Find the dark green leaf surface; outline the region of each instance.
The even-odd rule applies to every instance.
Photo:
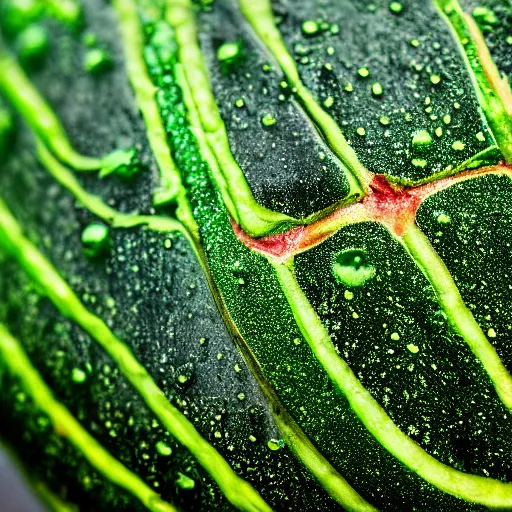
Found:
[[[391,12],[386,1],[333,1],[317,3],[283,0],[277,7],[284,20],[279,26],[287,45],[297,61],[302,77],[308,87],[321,99],[332,96],[335,100],[330,112],[339,124],[365,166],[374,173],[385,174],[404,180],[421,180],[449,166],[456,167],[493,144],[481,115],[471,82],[450,30],[431,1],[415,0],[403,3],[404,9],[399,15]],[[339,33],[333,34],[328,29],[313,38],[302,35],[301,26],[304,20],[320,20],[339,26]],[[425,151],[415,150],[412,145],[413,133],[427,130],[434,141]],[[382,85],[383,93],[379,96],[372,95],[372,85],[376,82]],[[452,143],[460,140],[465,146],[463,151],[452,150]],[[425,168],[411,164],[414,159],[427,160]],[[370,73],[368,77],[362,78],[357,71],[366,67]],[[486,135],[483,142],[477,141],[476,134],[481,131]],[[433,84],[431,79],[435,74],[441,78],[439,84]],[[441,137],[435,136],[435,130],[440,127],[444,131]],[[389,124],[384,125],[379,121],[383,117],[389,119]],[[345,91],[346,84],[352,84],[353,92]],[[358,135],[357,128],[364,128],[365,135]],[[451,117],[448,125],[442,120],[446,115]],[[324,67],[329,63],[332,67],[332,72]],[[413,46],[410,41],[417,41],[419,46]],[[334,50],[331,56],[328,52],[329,47]],[[304,55],[298,50],[307,49]]]
[[[197,235],[188,223],[183,231],[155,232],[150,227],[108,228],[112,246],[102,258],[88,259],[81,246],[81,233],[91,222],[102,222],[45,171],[29,128],[11,106],[17,128],[8,156],[0,161],[0,194],[30,240],[46,255],[84,304],[122,340],[165,395],[240,476],[255,488],[272,510],[336,511],[345,508],[329,489],[328,480],[338,472],[361,497],[378,510],[483,510],[488,508],[442,491],[399,460],[368,430],[347,394],[342,393],[315,350],[298,313],[276,269],[289,268],[338,353],[396,426],[433,458],[462,473],[512,482],[510,412],[500,400],[486,369],[452,321],[457,307],[447,311],[404,240],[417,210],[401,210],[409,197],[399,189],[381,192],[382,182],[359,183],[367,198],[336,213],[349,219],[351,225],[336,224],[336,214],[314,223],[311,245],[293,247],[293,241],[311,232],[302,226],[262,241],[242,237],[216,176],[190,91],[175,34],[167,27],[166,54],[152,54],[155,0],[138,1],[145,29],[146,57],[156,103],[165,129],[165,140],[186,191],[186,201],[155,207],[152,200],[161,178],[148,133],[156,127],[139,115],[140,103],[128,78],[130,62],[126,60],[115,7],[96,0],[84,2],[85,25],[114,60],[111,71],[94,76],[84,71],[85,39],[50,19],[43,20],[52,41],[45,64],[27,73],[62,122],[74,147],[86,156],[135,147],[143,170],[128,181],[115,174],[101,179],[93,173],[76,176],[83,188],[118,211],[183,219],[183,205],[189,206]],[[396,13],[387,2],[282,0],[273,4],[278,27],[308,89],[339,126],[362,163],[372,172],[404,183],[435,178],[436,172],[461,170],[467,161],[492,147],[479,165],[499,163],[499,155],[457,42],[433,3],[410,0]],[[115,357],[110,357],[77,323],[75,316],[60,314],[39,282],[31,281],[18,264],[21,257],[6,244],[0,217],[0,320],[22,344],[34,366],[57,397],[108,452],[165,499],[183,511],[235,510],[213,474],[171,435],[131,385]],[[324,216],[349,194],[347,170],[315,126],[303,102],[295,98],[277,62],[232,0],[195,4],[199,42],[215,99],[226,127],[231,149],[258,204],[299,219],[318,214]],[[500,173],[462,181],[423,197],[415,220],[448,269],[464,301],[508,370],[512,370],[509,275],[512,211],[511,169],[502,165]],[[44,482],[54,494],[85,510],[146,510],[136,498],[99,472],[34,403],[8,361],[0,359],[1,438],[14,447],[35,482]],[[499,69],[510,75],[506,38],[511,6],[494,0],[488,4],[500,21],[484,34]],[[224,42],[240,42],[242,59],[227,69],[216,54]],[[403,225],[390,227],[383,213],[391,202],[396,220],[405,212]],[[427,147],[412,146],[413,134],[427,130],[432,140]],[[371,219],[349,215],[359,206],[376,215]],[[288,255],[260,254],[259,243]],[[322,457],[323,472],[311,472],[312,462]],[[309,19],[319,26],[313,35],[302,24]],[[6,40],[11,52],[17,48],[12,34]],[[298,448],[304,440],[312,442],[305,454]],[[261,122],[267,113],[276,118],[275,124]],[[469,11],[478,6],[466,0],[462,6]],[[365,66],[368,78],[357,72]]]
[[[274,62],[255,39],[242,15],[235,9],[232,0],[216,2],[215,10],[202,13],[199,19],[201,45],[212,80],[213,90],[228,130],[232,151],[243,170],[257,201],[269,208],[301,219],[331,206],[345,198],[348,192],[343,166],[317,134],[315,128],[290,96],[292,86],[277,69]],[[243,52],[242,62],[229,72],[222,72],[222,67],[217,58],[217,50],[221,44],[232,41],[241,41]],[[276,125],[265,127],[261,120],[268,113],[276,118]],[[244,108],[238,108],[234,103],[240,98],[244,98]],[[285,88],[279,85],[283,80],[286,84]]]

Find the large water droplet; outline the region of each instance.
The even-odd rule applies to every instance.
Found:
[[[361,249],[348,249],[337,254],[332,270],[338,282],[350,287],[356,287],[364,285],[370,279],[374,277],[375,273],[375,267],[368,262],[368,258],[366,252]]]

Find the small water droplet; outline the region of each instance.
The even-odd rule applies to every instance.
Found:
[[[367,255],[365,251],[361,249],[348,249],[337,254],[333,268],[333,272],[337,281],[347,286],[352,287],[362,286],[364,284],[375,275],[375,269],[368,261]]]

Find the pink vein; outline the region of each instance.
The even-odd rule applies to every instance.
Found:
[[[309,249],[329,238],[343,226],[363,222],[378,222],[385,226],[398,237],[402,237],[410,225],[414,224],[417,210],[423,201],[431,195],[461,182],[487,175],[507,175],[512,178],[512,166],[498,165],[463,172],[415,187],[407,187],[390,184],[384,175],[375,175],[369,186],[367,195],[359,202],[338,209],[329,215],[309,225],[292,228],[286,232],[257,239],[249,237],[237,224],[231,221],[235,234],[244,245],[278,263],[283,263],[293,256]]]

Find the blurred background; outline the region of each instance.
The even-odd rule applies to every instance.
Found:
[[[19,470],[4,449],[0,445],[0,512],[44,512],[45,509],[34,496]]]

